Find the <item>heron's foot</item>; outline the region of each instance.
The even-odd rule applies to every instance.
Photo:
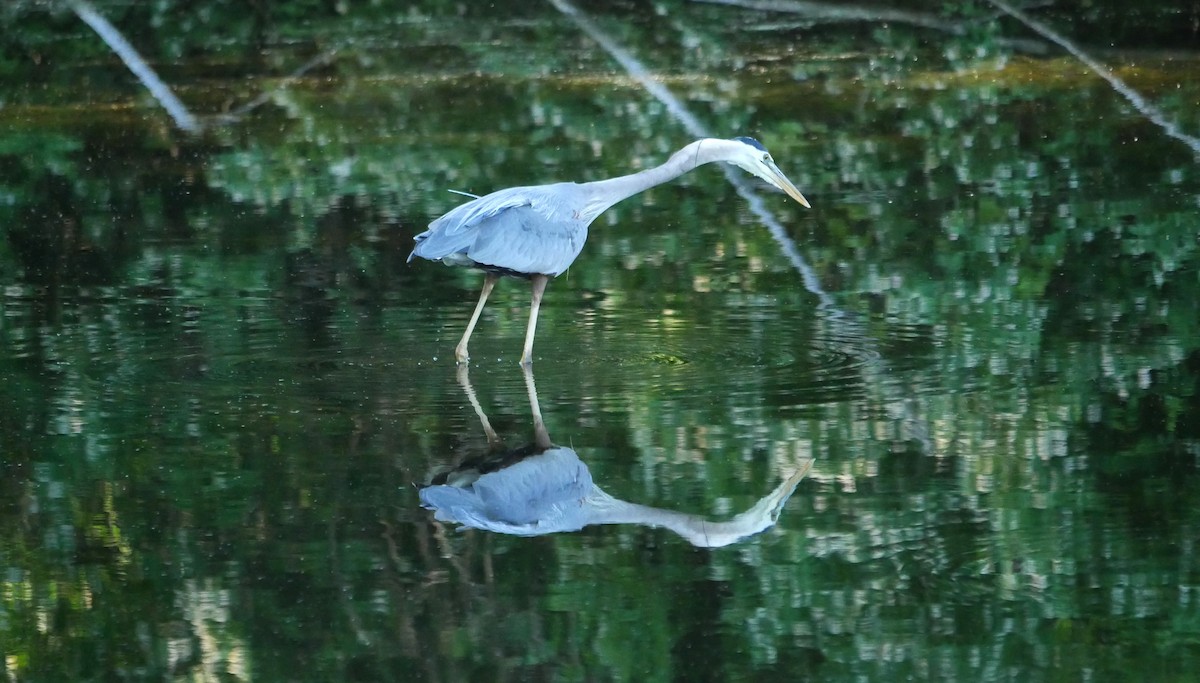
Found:
[[[455,349],[456,364],[463,366],[469,365],[469,356],[466,347],[460,346]]]
[[[531,355],[523,355],[520,360],[519,364],[525,369],[531,368],[533,360]]]

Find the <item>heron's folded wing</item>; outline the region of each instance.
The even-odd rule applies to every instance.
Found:
[[[433,485],[420,489],[419,497],[423,507],[437,511],[436,518],[442,521],[457,521],[460,515],[455,513],[461,510],[479,510],[482,506],[482,502],[472,489],[448,485]]]
[[[494,266],[519,273],[557,275],[566,270],[581,252],[587,236],[587,227],[579,222],[565,223],[548,219],[536,206],[522,206],[508,209],[490,218],[480,229],[464,253],[476,263]]]
[[[460,205],[431,223],[428,229],[414,237],[415,246],[408,260],[416,256],[431,260],[439,260],[454,254],[465,253],[469,250],[486,223],[509,210],[530,206],[530,201],[522,188],[512,188],[496,192]]]
[[[549,521],[561,515],[561,509],[572,505],[577,509],[582,499],[592,491],[594,485],[590,473],[574,451],[561,447],[555,447],[543,453],[530,457],[502,470],[484,475],[472,487],[490,518],[514,524],[532,524]]]
[[[426,233],[439,231],[448,235],[467,232],[493,217],[507,210],[519,207],[532,205],[531,197],[523,186],[498,191],[458,206],[431,223]]]

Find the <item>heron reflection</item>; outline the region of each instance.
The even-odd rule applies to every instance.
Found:
[[[712,521],[703,516],[632,503],[611,496],[595,484],[589,470],[573,449],[552,443],[541,414],[532,373],[525,368],[524,377],[533,418],[534,442],[519,448],[505,451],[480,405],[464,366],[460,366],[458,379],[481,422],[491,448],[486,457],[465,462],[453,470],[439,475],[418,493],[423,506],[434,511],[437,520],[483,530],[519,536],[534,536],[579,530],[591,524],[637,524],[668,529],[698,547],[723,547],[767,530],[775,524],[791,494],[812,466],[811,458],[801,462],[796,471],[749,509],[725,521]]]

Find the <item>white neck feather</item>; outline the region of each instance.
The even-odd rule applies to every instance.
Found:
[[[665,183],[704,164],[731,159],[743,144],[735,141],[712,138],[706,138],[690,143],[675,153],[663,164],[643,171],[610,179],[581,184],[588,193],[588,203],[583,213],[589,221],[618,202],[652,187]]]

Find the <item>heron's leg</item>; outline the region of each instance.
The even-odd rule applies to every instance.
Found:
[[[460,364],[465,364],[469,361],[468,346],[468,341],[476,325],[489,295],[499,278],[497,274],[490,272],[486,274],[479,300],[461,340],[455,350],[456,361]]]
[[[525,365],[522,369],[533,418],[536,446],[544,450],[552,446],[541,412],[531,366]]]
[[[469,377],[469,364],[462,364],[458,366],[456,374],[458,382],[466,394],[470,403],[481,423],[488,441],[489,449],[493,450],[502,446],[502,441],[495,432],[486,414],[483,410],[471,383]]]
[[[532,285],[532,294],[529,320],[524,348],[520,363],[526,367],[532,364],[532,350],[538,315],[543,294],[549,279],[547,275],[532,275],[531,281]]]

